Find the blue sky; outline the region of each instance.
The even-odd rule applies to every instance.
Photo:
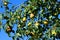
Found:
[[[20,4],[25,3],[23,2],[27,0],[9,0],[9,3],[12,3],[8,5],[11,10],[12,5],[15,5],[16,6]],[[1,13],[5,11],[4,7],[2,8],[0,7],[0,14]],[[1,3],[2,3],[1,0],[0,1],[0,6],[3,5]]]

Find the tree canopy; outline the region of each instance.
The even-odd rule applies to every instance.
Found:
[[[7,21],[5,25],[2,25],[2,22],[0,22],[0,28],[3,28],[8,35],[9,35],[9,37],[11,32],[15,34],[12,38],[15,40],[20,38],[18,37],[22,37],[22,35],[30,36],[32,37],[28,39],[31,40],[40,40],[38,39],[48,40],[53,37],[53,40],[56,38],[60,38],[59,34],[60,36],[60,30],[59,32],[60,28],[60,24],[58,23],[60,23],[60,19],[58,17],[60,14],[60,2],[59,2],[56,0],[27,0],[27,1],[20,5],[19,5],[16,7],[13,5],[11,10],[9,10],[8,4],[10,3],[7,1],[3,1],[4,6],[6,11],[5,12],[4,14],[0,14],[1,15],[3,16],[0,16],[0,18],[1,20],[6,19]],[[17,25],[17,30],[15,31],[14,32],[13,27],[14,29],[13,24],[17,24],[18,26]]]

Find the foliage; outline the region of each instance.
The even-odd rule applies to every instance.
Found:
[[[59,25],[60,21],[59,21],[60,19],[58,18],[58,16],[60,12],[60,5],[59,5],[60,3],[59,2],[57,2],[57,0],[27,0],[26,2],[23,3],[24,3],[18,6],[18,8],[17,9],[13,9],[14,8],[14,5],[13,5],[12,10],[9,10],[8,6],[7,6],[10,3],[6,1],[4,2],[4,6],[6,10],[5,14],[2,14],[2,20],[5,19],[7,20],[7,23],[5,24],[5,28],[1,25],[1,21],[0,24],[1,26],[2,26],[2,28],[4,28],[4,30],[9,34],[12,32],[15,33],[15,34],[13,38],[14,40],[16,40],[16,38],[18,38],[18,37],[22,37],[22,35],[26,35],[27,36],[29,35],[31,36],[31,38],[29,38],[29,40],[39,40],[41,37],[43,40],[48,40],[53,37],[53,39],[57,38],[57,37],[60,38],[59,34],[60,35],[60,31],[59,30],[60,30],[60,24]],[[16,34],[15,31],[13,30],[13,26],[12,26],[13,24],[17,24],[18,26],[17,26]],[[13,12],[12,10],[14,10]],[[58,29],[59,28],[59,29]],[[9,36],[10,36],[10,35]]]

